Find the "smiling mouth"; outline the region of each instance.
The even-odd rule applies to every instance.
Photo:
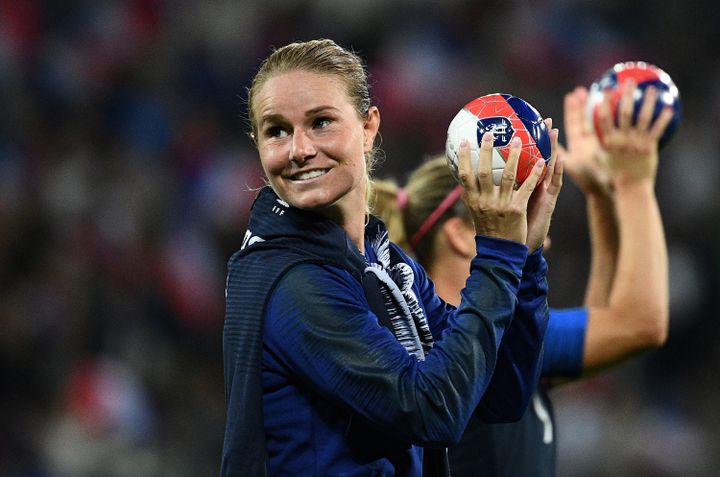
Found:
[[[300,172],[291,176],[290,175],[290,179],[294,181],[303,181],[313,179],[325,175],[330,169],[317,169],[308,171]]]

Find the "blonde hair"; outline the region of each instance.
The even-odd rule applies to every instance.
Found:
[[[303,42],[295,42],[276,49],[262,62],[247,92],[247,112],[253,140],[258,137],[258,127],[254,103],[257,93],[272,76],[295,70],[300,70],[318,74],[336,76],[345,86],[346,92],[359,117],[364,120],[368,118],[368,113],[372,104],[369,89],[368,73],[362,60],[357,54],[342,47],[330,39],[317,39]],[[374,146],[365,156],[368,187],[368,199],[371,181],[370,176],[375,166],[378,154],[378,147]]]
[[[454,178],[444,155],[428,159],[411,173],[404,188],[399,187],[397,183],[390,180],[375,180],[372,187],[370,207],[372,212],[386,223],[391,240],[403,248],[413,253],[421,264],[426,267],[432,264],[434,239],[441,226],[448,218],[458,216],[470,222],[470,216],[461,199],[452,204],[419,240],[411,247],[410,240],[424,224],[429,216],[433,214],[458,184]]]

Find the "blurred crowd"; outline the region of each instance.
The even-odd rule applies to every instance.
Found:
[[[680,89],[684,108],[681,128],[662,153],[657,187],[670,250],[671,324],[668,345],[603,375],[555,390],[561,475],[644,475],[677,476],[710,475],[720,466],[720,382],[716,370],[720,362],[720,280],[720,137],[714,129],[720,121],[720,39],[709,2],[582,1],[362,0],[210,0],[0,0],[0,413],[0,477],[188,476],[217,475],[224,424],[224,407],[221,342],[226,261],[241,244],[250,205],[263,180],[257,156],[246,134],[245,92],[260,60],[274,47],[299,39],[330,37],[367,59],[376,103],[380,106],[383,159],[374,175],[400,180],[426,156],[443,151],[447,125],[462,104],[483,93],[508,92],[523,97],[562,128],[562,97],[577,84],[588,85],[617,61],[644,60],[666,69]],[[581,305],[589,262],[583,195],[567,181],[553,222],[550,261],[551,306]]]

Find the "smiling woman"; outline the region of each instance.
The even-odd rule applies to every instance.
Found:
[[[221,475],[347,475],[448,476],[446,446],[458,441],[471,414],[492,422],[517,420],[525,410],[537,378],[540,351],[547,318],[546,266],[540,251],[525,244],[542,242],[559,190],[538,185],[543,169],[537,167],[521,188],[485,182],[493,138],[486,138],[477,175],[470,173],[468,146],[460,149],[463,195],[475,224],[476,252],[459,307],[449,306],[438,297],[424,270],[389,240],[384,224],[367,213],[366,200],[381,112],[370,101],[366,72],[359,57],[329,40],[316,40],[279,47],[263,62],[248,93],[248,106],[253,138],[270,186],[263,188],[254,202],[244,245],[228,262],[224,336],[224,363],[227,416]],[[508,161],[506,176],[514,177],[520,148],[515,148]],[[529,221],[527,211],[531,195],[539,212]],[[557,130],[551,135],[556,153]]]

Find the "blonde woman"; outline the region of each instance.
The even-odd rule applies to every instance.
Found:
[[[459,307],[448,306],[437,295],[423,268],[388,240],[384,224],[367,213],[366,203],[375,142],[381,115],[370,99],[366,73],[359,57],[327,39],[289,44],[273,52],[261,65],[248,94],[251,134],[269,185],[255,199],[243,248],[230,259],[227,281],[224,357],[227,418],[221,474],[231,476],[378,475],[411,476],[448,475],[445,447],[458,441],[473,412],[490,421],[514,421],[524,413],[538,377],[541,344],[547,320],[545,264],[540,253],[560,186],[560,175],[546,174],[555,181],[539,181],[545,166],[538,166],[520,189],[513,187],[520,145],[514,145],[502,186],[494,186],[488,177],[493,136],[485,136],[479,173],[471,172],[468,146],[461,147],[463,196],[474,222],[477,245]],[[551,130],[554,155],[558,131]]]

